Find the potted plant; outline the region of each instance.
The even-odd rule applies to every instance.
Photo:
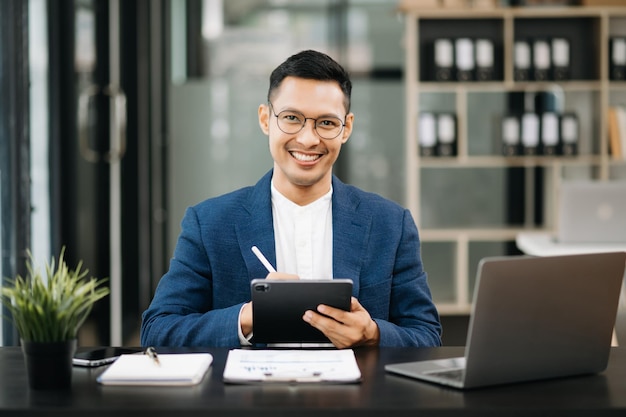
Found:
[[[64,260],[65,248],[63,248],[57,263],[53,257],[50,264],[46,263],[44,274],[36,266],[31,253],[26,264],[28,273],[25,279],[19,275],[14,279],[6,278],[0,292],[0,300],[10,313],[20,337],[28,374],[29,386],[34,389],[68,389],[71,385],[72,357],[76,349],[78,330],[89,315],[95,303],[110,293],[108,287],[102,286],[106,279],[86,278],[88,270],[82,270],[82,260],[75,269],[70,269]]]

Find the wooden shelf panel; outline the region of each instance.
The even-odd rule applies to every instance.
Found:
[[[600,156],[555,157],[547,156],[522,156],[516,157],[494,156],[460,156],[456,157],[429,157],[431,158],[420,157],[417,163],[421,168],[487,168],[510,167],[552,167],[556,165],[561,166],[572,166],[599,165],[604,162]]]
[[[557,18],[580,17],[599,17],[607,15],[614,16],[626,16],[626,7],[621,7],[617,6],[611,7],[566,6],[558,7],[497,7],[492,9],[470,8],[459,8],[455,9],[447,8],[419,8],[419,1],[402,1],[399,7],[399,11],[409,14],[415,15],[425,19],[470,19],[493,18]]]
[[[515,91],[525,92],[558,90],[566,92],[569,91],[582,91],[599,92],[602,87],[601,81],[571,80],[573,81],[555,82],[524,82],[502,81],[480,82],[467,82],[463,83],[457,82],[419,82],[419,92],[430,93],[455,93],[490,92],[503,93]],[[611,88],[615,88],[626,89],[626,82],[611,82]]]

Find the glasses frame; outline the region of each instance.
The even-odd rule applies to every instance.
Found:
[[[272,103],[268,101],[268,105],[272,114],[277,118],[277,126],[283,133],[288,134],[296,134],[303,130],[306,125],[307,120],[314,120],[314,130],[318,136],[322,139],[327,140],[333,140],[341,135],[346,125],[347,115],[345,116],[343,122],[339,117],[333,116],[328,116],[317,118],[307,117],[302,113],[298,111],[290,110],[285,110],[278,113],[278,114],[274,111]],[[293,113],[302,115],[303,119],[304,119],[300,127],[301,128],[294,132],[286,132],[281,126],[279,122],[279,115],[285,112]],[[317,120],[322,119],[327,119],[332,117],[337,119],[341,123],[341,127],[338,133],[334,137],[328,138],[321,135],[317,128],[318,126]]]

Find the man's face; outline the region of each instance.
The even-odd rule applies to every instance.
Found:
[[[286,77],[274,94],[271,101],[273,110],[266,104],[259,106],[259,123],[264,133],[269,136],[269,148],[274,161],[273,181],[276,187],[282,194],[299,204],[307,204],[329,191],[332,177],[332,167],[338,157],[341,147],[348,139],[352,130],[353,114],[347,114],[344,105],[344,95],[337,82],[331,81],[322,81],[290,77]],[[278,127],[276,115],[284,111],[300,112],[305,118],[336,117],[345,122],[345,126],[340,134],[334,139],[322,139],[314,129],[315,121],[308,119],[304,127],[299,132],[291,134],[285,133]]]

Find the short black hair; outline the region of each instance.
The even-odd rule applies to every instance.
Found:
[[[348,113],[350,111],[350,107],[352,83],[346,70],[328,55],[314,50],[305,50],[291,56],[276,68],[273,71],[270,76],[270,82],[267,99],[271,102],[271,96],[285,78],[290,76],[308,79],[324,81],[336,81],[344,94],[344,105]]]

